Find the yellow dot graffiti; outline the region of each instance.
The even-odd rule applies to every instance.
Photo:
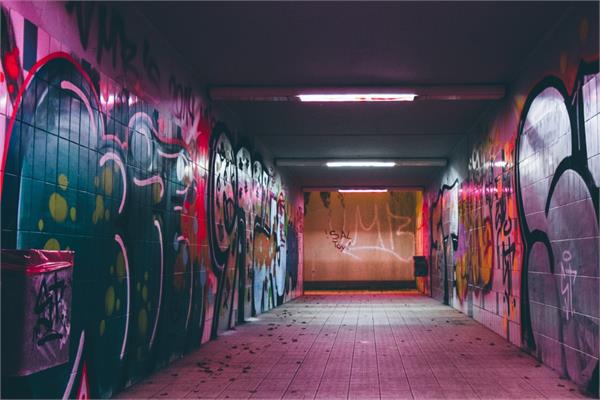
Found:
[[[119,282],[122,282],[126,274],[125,267],[125,263],[122,251],[117,254],[116,267],[117,277],[119,278]]]
[[[115,292],[114,287],[110,286],[106,291],[105,296],[105,312],[107,316],[111,316],[114,310],[115,304]]]
[[[48,205],[49,207],[50,213],[52,217],[56,222],[61,223],[66,219],[67,213],[67,203],[64,197],[57,193],[54,193],[50,196]]]
[[[152,189],[153,199],[154,203],[156,204],[160,202],[162,198],[161,193],[161,185],[157,183],[155,183],[152,185]]]
[[[146,335],[148,326],[148,317],[147,313],[145,309],[141,309],[138,314],[137,323],[138,321],[138,331],[141,338],[144,339]]]
[[[70,210],[70,217],[73,222],[77,221],[76,220],[76,209],[75,207],[71,207]]]
[[[44,223],[43,219],[39,219],[38,224],[38,230],[43,231],[44,227]]]
[[[113,188],[113,173],[111,168],[107,167],[106,166],[103,170],[102,177],[103,189],[106,195],[110,196],[111,194],[112,196]]]
[[[63,190],[66,190],[68,186],[69,182],[67,176],[63,174],[60,174],[58,178],[58,183],[59,187]]]
[[[46,242],[44,246],[44,250],[60,250],[60,244],[57,239],[51,238]]]
[[[92,216],[92,222],[95,224],[103,218],[104,214],[104,201],[102,196],[98,195],[96,197],[96,206]]]

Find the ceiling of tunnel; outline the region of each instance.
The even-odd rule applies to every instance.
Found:
[[[143,2],[130,5],[139,10],[188,62],[200,81],[208,86],[358,86],[506,84],[514,80],[532,52],[564,14],[572,3],[550,2],[441,2],[330,3],[298,2]],[[472,101],[425,101],[410,103],[317,103],[221,101],[217,105],[226,107],[238,116],[246,133],[256,137],[276,158],[447,157],[485,110],[494,104],[492,100]],[[439,168],[431,167],[358,170],[344,170],[310,167],[285,167],[304,186],[421,186],[429,184],[440,172]]]

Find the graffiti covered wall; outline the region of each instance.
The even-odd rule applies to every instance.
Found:
[[[0,184],[2,207],[2,248],[71,250],[75,252],[72,292],[70,362],[23,379],[3,380],[4,397],[108,397],[222,331],[296,296],[302,289],[302,200],[250,146],[241,146],[241,134],[228,128],[223,117],[187,84],[190,74],[179,67],[161,39],[126,25],[131,16],[107,3],[5,3],[1,4],[0,69]]]
[[[305,281],[414,281],[413,260],[416,248],[417,208],[420,204],[421,193],[416,191],[392,191],[385,193],[305,192],[305,236],[304,259],[306,264]]]
[[[477,132],[464,147],[470,149],[465,173],[446,172],[440,185],[431,189],[428,194],[430,226],[430,254],[432,295],[473,317],[512,342],[532,352],[542,361],[590,391],[598,393],[600,270],[598,222],[600,175],[600,77],[598,69],[598,19],[589,17],[598,13],[597,4],[580,14],[571,12],[544,45],[534,53],[536,62],[526,68],[517,83],[510,88],[508,99],[478,125]]]
[[[301,239],[303,212],[301,195],[296,196],[296,201],[288,201],[289,196],[280,176],[258,159],[253,159],[247,148],[239,145],[236,152],[225,125],[217,125],[213,130],[209,171],[208,226],[213,268],[220,291],[216,299],[220,315],[213,319],[213,333],[230,328],[245,317],[254,316],[270,309],[302,293],[299,265],[301,261]]]

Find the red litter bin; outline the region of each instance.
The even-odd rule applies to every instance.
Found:
[[[2,371],[2,376],[25,376],[69,362],[70,321],[72,292],[72,277],[74,253],[69,251],[23,250],[3,250],[1,252],[1,275]]]

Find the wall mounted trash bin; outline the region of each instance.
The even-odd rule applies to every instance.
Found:
[[[2,376],[25,376],[69,362],[70,325],[72,289],[72,277],[74,253],[70,251],[20,250],[3,250],[1,252],[1,294],[2,372]]]
[[[423,277],[428,275],[427,261],[425,256],[413,256],[414,264],[414,276],[417,277]]]

